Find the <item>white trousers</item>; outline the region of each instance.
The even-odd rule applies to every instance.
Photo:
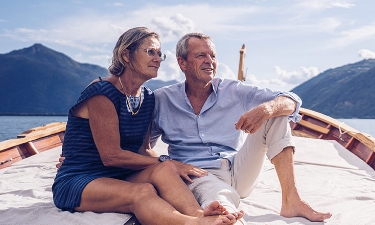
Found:
[[[246,139],[243,145],[234,158],[233,165],[226,159],[222,160],[220,169],[207,169],[210,175],[203,177],[194,179],[194,182],[188,185],[191,190],[200,204],[204,208],[213,201],[217,200],[226,207],[228,211],[233,212],[237,211],[241,198],[247,197],[255,187],[264,163],[266,155],[270,160],[281,152],[284,148],[290,146],[295,147],[292,137],[288,118],[285,116],[268,119],[263,125],[255,134],[249,134]]]

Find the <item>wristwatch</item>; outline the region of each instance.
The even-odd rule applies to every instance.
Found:
[[[159,161],[162,162],[166,161],[167,160],[173,160],[167,155],[160,155],[159,157]]]

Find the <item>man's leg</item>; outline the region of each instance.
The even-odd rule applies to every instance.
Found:
[[[314,210],[309,206],[306,202],[302,201],[298,193],[295,183],[294,168],[293,151],[294,151],[293,147],[287,147],[271,160],[275,167],[280,183],[282,191],[282,205],[280,215],[286,217],[304,217],[312,221],[323,221],[331,217],[331,213],[321,213]]]
[[[230,184],[225,183],[225,181],[219,179],[216,174],[222,172],[224,172],[219,170],[220,169],[215,170],[210,169],[208,175],[200,178],[195,178],[193,183],[188,184],[188,186],[201,206],[203,208],[207,207],[210,203],[216,200],[220,202],[229,212],[236,212],[240,202],[240,197],[234,188],[230,186]],[[230,179],[230,174],[227,172]]]
[[[240,197],[234,188],[229,184],[227,182],[231,183],[231,179],[229,163],[227,160],[223,160],[222,165],[220,169],[207,169],[210,173],[205,177],[195,178],[193,183],[189,184],[188,185],[198,202],[202,207],[202,208],[206,208],[210,203],[216,200],[220,202],[220,204],[226,208],[228,212],[233,213],[238,212],[238,207],[240,203]],[[245,220],[242,218],[235,224],[238,225],[245,224]]]
[[[266,121],[258,131],[254,134],[250,134],[248,135],[244,144],[235,157],[232,166],[232,186],[235,188],[242,198],[247,197],[255,187],[263,166],[266,156],[271,159],[282,151],[282,149],[288,146],[294,146],[294,143],[292,139],[287,117],[276,117]]]
[[[266,154],[274,165],[279,179],[282,191],[282,208],[280,214],[285,217],[290,217],[301,216],[313,221],[322,221],[330,217],[331,213],[319,213],[312,209],[308,204],[301,200],[295,185],[294,168],[293,153],[294,155],[294,142],[293,142],[290,128],[287,117],[277,117],[268,120],[254,135],[248,135],[244,145],[236,156],[234,161],[233,170],[233,181],[235,189],[237,190],[241,197],[247,197],[256,185],[258,177],[261,171]]]

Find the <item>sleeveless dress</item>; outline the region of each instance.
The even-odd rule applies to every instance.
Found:
[[[103,177],[107,177],[119,179],[125,179],[127,175],[135,171],[127,169],[115,167],[107,167],[103,165],[97,148],[94,142],[88,119],[77,117],[72,114],[72,110],[83,101],[96,95],[104,95],[114,104],[119,120],[119,127],[121,142],[121,148],[132,151],[137,153],[142,144],[148,129],[155,103],[155,98],[153,92],[145,86],[141,88],[141,94],[143,94],[141,108],[137,114],[132,115],[128,107],[126,96],[119,91],[113,84],[108,81],[103,81],[101,80],[91,84],[83,91],[75,106],[72,107],[69,112],[67,125],[62,148],[62,152],[65,158],[64,162],[57,172],[52,189],[54,202],[57,207],[65,211],[74,212],[74,209],[80,205],[82,191],[88,183],[95,179]],[[138,108],[133,109],[134,113]]]

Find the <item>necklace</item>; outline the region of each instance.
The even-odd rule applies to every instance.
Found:
[[[118,77],[120,85],[121,85],[122,91],[125,96],[126,96],[127,104],[129,108],[132,115],[134,115],[138,114],[139,111],[141,107],[142,103],[142,92],[140,95],[140,101],[138,109],[136,112],[134,112],[132,107],[130,103],[130,101],[128,97],[125,93],[123,85],[121,80],[120,77]]]

